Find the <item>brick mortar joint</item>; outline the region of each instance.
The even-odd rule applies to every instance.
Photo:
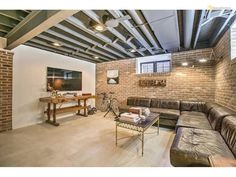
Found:
[[[10,50],[0,48],[0,52],[1,51],[11,54],[14,54],[14,52]]]

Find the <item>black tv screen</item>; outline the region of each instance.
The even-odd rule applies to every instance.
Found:
[[[55,90],[64,91],[81,91],[82,89],[82,72],[69,70],[55,68],[47,67],[47,91],[49,91],[53,89]]]

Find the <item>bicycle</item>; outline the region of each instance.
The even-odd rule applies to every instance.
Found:
[[[99,94],[97,94],[102,96],[102,100],[100,106],[99,106],[101,111],[103,112],[107,111],[106,112],[104,116],[105,118],[106,116],[109,112],[112,112],[117,118],[119,114],[119,108],[118,106],[119,104],[117,99],[113,97],[114,93],[115,92],[108,92],[110,93],[103,92]]]

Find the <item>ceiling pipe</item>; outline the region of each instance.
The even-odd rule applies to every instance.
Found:
[[[200,16],[198,24],[196,33],[193,45],[193,49],[197,48],[196,47],[197,42],[198,40],[201,29],[201,25],[205,14],[206,10],[201,10],[200,15]]]
[[[144,23],[139,16],[135,10],[127,10],[129,14],[135,22],[135,23],[139,25],[139,27],[151,43],[156,49],[161,49],[161,47],[156,41],[147,28],[144,24]]]
[[[194,20],[195,14],[195,10],[184,10],[183,13],[183,23],[184,39],[184,47],[185,49],[189,49],[191,45],[192,36],[193,30]]]

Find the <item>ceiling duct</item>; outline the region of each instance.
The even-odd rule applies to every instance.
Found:
[[[183,13],[183,23],[184,39],[184,47],[185,49],[189,49],[191,47],[191,43],[193,31],[194,20],[195,14],[195,10],[184,10]]]

